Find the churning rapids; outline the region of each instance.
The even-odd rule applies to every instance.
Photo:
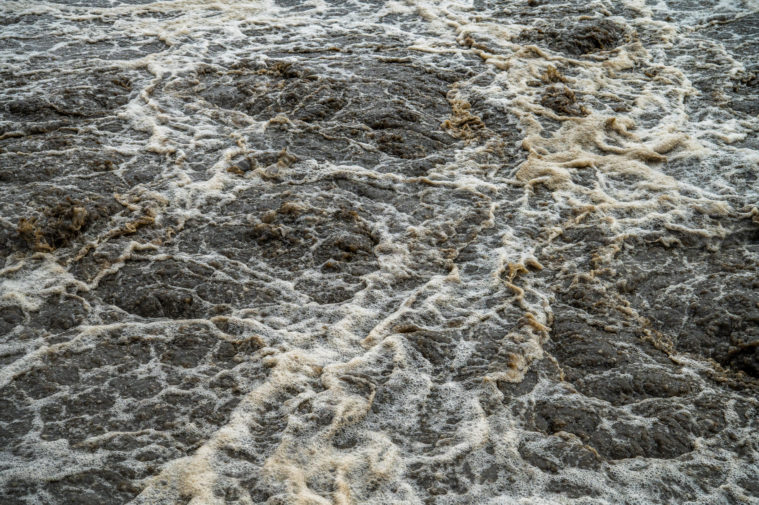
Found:
[[[0,501],[3,505],[447,504],[759,504],[759,1],[755,0],[172,0],[3,0],[0,11]]]

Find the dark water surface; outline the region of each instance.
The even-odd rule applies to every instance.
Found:
[[[76,504],[335,504],[758,504],[759,489],[759,4],[756,0],[561,1],[531,0],[3,1],[0,9],[0,504]]]

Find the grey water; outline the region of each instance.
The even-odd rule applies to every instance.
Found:
[[[128,504],[417,505],[514,504],[759,504],[759,2],[755,0],[308,0],[7,0],[0,4],[0,503],[11,505]]]

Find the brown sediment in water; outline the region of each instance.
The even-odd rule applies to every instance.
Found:
[[[749,117],[753,67],[738,68],[754,46],[712,34],[709,23],[676,26],[656,16],[659,4],[616,3],[548,2],[439,2],[308,3],[277,0],[261,11],[252,3],[174,5],[164,2],[99,7],[55,6],[9,19],[2,53],[13,70],[0,97],[14,99],[0,113],[0,247],[6,259],[0,277],[0,457],[15,467],[0,472],[0,501],[70,503],[85,498],[106,504],[339,503],[598,503],[637,498],[648,503],[742,503],[756,494],[757,260],[754,117]],[[727,16],[718,27],[745,40],[751,19]],[[157,32],[167,44],[143,49]],[[107,58],[113,70],[94,69]]]
[[[26,242],[28,246],[36,251],[49,252],[67,245],[86,230],[93,218],[81,202],[67,198],[65,202],[58,204],[55,208],[44,209],[41,218],[20,218],[17,229],[19,234]]]

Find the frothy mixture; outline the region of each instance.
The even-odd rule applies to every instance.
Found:
[[[742,0],[268,0],[4,0],[0,10],[0,504],[268,505],[759,504],[759,1]]]

